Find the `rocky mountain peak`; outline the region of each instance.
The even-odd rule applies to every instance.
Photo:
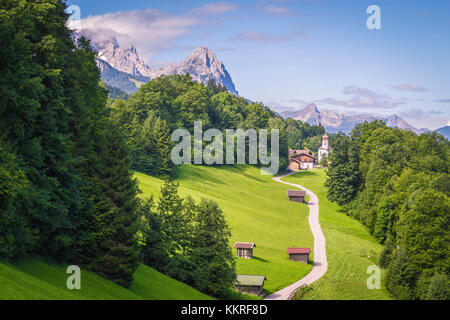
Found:
[[[402,118],[395,114],[388,117],[369,115],[371,114],[346,115],[329,110],[319,110],[315,104],[310,104],[302,109],[295,111],[283,112],[281,115],[286,118],[290,117],[300,121],[309,123],[311,125],[321,125],[330,133],[336,133],[340,131],[348,134],[353,129],[355,125],[366,121],[370,122],[378,119],[384,121],[388,127],[397,127],[401,129],[410,130],[419,134],[426,131],[422,129],[416,129]]]
[[[115,38],[103,39],[98,39],[98,35],[90,34],[89,30],[85,30],[80,33],[74,34],[74,41],[82,35],[91,40],[91,44],[94,50],[98,51],[98,64],[101,69],[103,79],[107,69],[108,71],[107,80],[107,85],[117,85],[120,81],[113,81],[114,75],[120,75],[120,78],[127,78],[124,74],[131,75],[136,80],[142,82],[142,80],[155,78],[163,75],[167,76],[177,74],[183,75],[188,73],[194,81],[201,82],[207,84],[210,80],[214,80],[217,84],[221,84],[232,94],[238,95],[237,91],[230,75],[222,62],[218,59],[213,50],[203,46],[195,49],[184,61],[177,63],[171,63],[163,68],[152,70],[140,56],[136,48],[132,45],[125,46],[119,44]],[[121,85],[120,89],[131,93],[137,91],[137,86],[132,91],[127,86],[127,90]]]
[[[163,75],[184,74],[189,73],[193,80],[198,82],[207,83],[212,79],[217,83],[225,86],[230,93],[238,95],[237,91],[230,75],[221,61],[220,61],[212,50],[206,47],[199,47],[194,50],[183,62],[170,64],[164,68],[152,72],[152,78]]]

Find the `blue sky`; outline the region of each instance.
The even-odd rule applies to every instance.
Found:
[[[197,46],[206,46],[215,51],[219,59],[223,61],[241,95],[252,100],[261,101],[277,110],[296,110],[313,101],[321,109],[330,109],[348,114],[367,113],[382,115],[398,114],[417,127],[434,129],[446,125],[450,120],[450,1],[386,0],[296,0],[252,1],[208,1],[168,0],[162,1],[124,0],[69,0],[68,5],[79,5],[83,24],[97,29],[98,33],[107,36],[114,32],[119,33],[120,42],[133,44],[151,67],[158,67],[172,61],[181,61]],[[381,30],[369,30],[365,23],[369,16],[366,12],[368,5],[378,5],[381,10]]]

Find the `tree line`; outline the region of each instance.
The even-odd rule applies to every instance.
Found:
[[[262,103],[250,102],[244,98],[236,96],[226,91],[224,87],[212,80],[206,85],[194,82],[188,74],[184,75],[161,76],[144,85],[134,94],[126,100],[120,99],[110,100],[110,107],[112,111],[112,118],[116,119],[127,137],[128,144],[132,152],[132,168],[137,171],[160,177],[176,177],[176,169],[171,162],[170,157],[172,147],[171,134],[175,129],[183,128],[193,133],[194,121],[202,121],[203,131],[212,128],[220,130],[224,134],[226,129],[267,129],[269,133],[273,129],[280,129],[280,171],[284,171],[288,165],[288,149],[310,148],[314,151],[318,149],[325,131],[322,126],[314,126],[292,119],[284,119]],[[247,140],[246,158],[248,159],[248,138]]]
[[[189,75],[158,78],[145,85],[127,100],[108,100],[108,88],[102,83],[94,52],[88,40],[79,37],[74,44],[72,31],[67,28],[66,4],[61,0],[5,0],[0,3],[0,258],[9,260],[38,256],[55,262],[79,265],[128,288],[139,264],[144,263],[211,295],[224,296],[235,278],[234,258],[229,244],[230,232],[221,210],[216,203],[206,200],[196,203],[190,198],[180,199],[177,186],[169,182],[164,185],[159,199],[141,200],[134,170],[169,179],[176,177],[176,171],[170,160],[170,132],[176,128],[192,128],[194,121],[202,120],[206,128],[280,128],[287,166],[288,131],[291,125],[298,127],[298,122],[286,122],[264,105],[231,95],[221,86],[211,82],[206,85],[193,82]]]
[[[204,292],[215,294],[223,292],[224,280],[229,289],[234,277],[233,262],[221,274],[216,251],[231,256],[231,249],[227,247],[229,234],[221,211],[216,204],[205,200],[197,205],[190,199],[177,205],[178,198],[170,184],[165,186],[157,216],[148,202],[138,199],[139,189],[131,169],[132,158],[127,138],[122,131],[121,124],[107,105],[107,92],[101,83],[100,74],[95,61],[96,54],[86,39],[81,38],[74,44],[71,31],[66,28],[67,17],[64,2],[55,0],[30,1],[20,0],[7,0],[0,3],[0,177],[0,259],[13,259],[40,256],[58,263],[68,263],[82,266],[125,287],[130,286],[138,263],[150,261],[152,256],[147,248],[167,243],[157,267],[185,282],[196,281],[193,285]],[[184,262],[178,252],[189,248],[189,272],[201,272],[184,279],[181,273],[173,273],[171,266]],[[149,217],[155,221],[161,217],[160,229],[163,235],[159,239],[148,238]],[[144,131],[150,124],[164,132],[164,122],[150,119],[143,126]],[[180,239],[176,236],[187,230],[187,222],[192,226],[187,234],[196,238]],[[184,216],[170,205],[182,207]],[[200,266],[194,270],[193,265],[197,261]],[[163,141],[158,147],[167,148]]]
[[[402,299],[449,299],[449,275],[450,261],[448,248],[450,244],[450,204],[449,199],[450,189],[449,168],[450,142],[436,132],[418,135],[410,131],[387,127],[382,121],[376,121],[356,126],[349,136],[340,133],[332,137],[333,152],[331,156],[326,185],[329,190],[329,199],[343,206],[349,215],[361,221],[384,247],[379,262],[382,267],[387,268],[386,287],[396,297]]]

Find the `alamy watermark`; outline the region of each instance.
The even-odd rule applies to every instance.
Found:
[[[76,265],[72,265],[67,268],[66,273],[70,275],[66,281],[66,285],[69,290],[81,290],[81,270],[79,266]]]
[[[68,25],[70,29],[75,30],[80,30],[81,28],[81,8],[76,5],[72,5],[68,7],[67,6],[66,13],[70,15],[68,19]]]
[[[367,268],[367,274],[371,275],[370,276],[367,280],[367,288],[371,290],[377,290],[381,289],[381,269],[376,265],[372,265]]]
[[[368,29],[371,30],[380,30],[381,28],[381,10],[379,6],[377,5],[371,5],[367,8],[366,13],[370,15],[367,20],[366,24]]]
[[[246,164],[268,166],[261,169],[261,175],[275,175],[279,170],[279,144],[280,134],[278,129],[271,130],[270,135],[270,149],[268,145],[269,134],[267,129],[259,129],[258,132],[254,129],[242,130],[244,129],[226,129],[225,139],[221,130],[215,129],[210,129],[204,132],[201,120],[194,123],[194,136],[186,129],[178,129],[173,132],[171,141],[179,143],[172,149],[171,158],[175,165],[188,164],[203,165],[223,165]],[[204,148],[205,142],[210,143]]]

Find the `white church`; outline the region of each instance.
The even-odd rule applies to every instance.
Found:
[[[329,138],[327,134],[325,134],[322,141],[322,145],[319,149],[318,151],[318,155],[319,159],[318,160],[320,164],[321,162],[324,157],[328,158],[332,150],[329,144]]]

